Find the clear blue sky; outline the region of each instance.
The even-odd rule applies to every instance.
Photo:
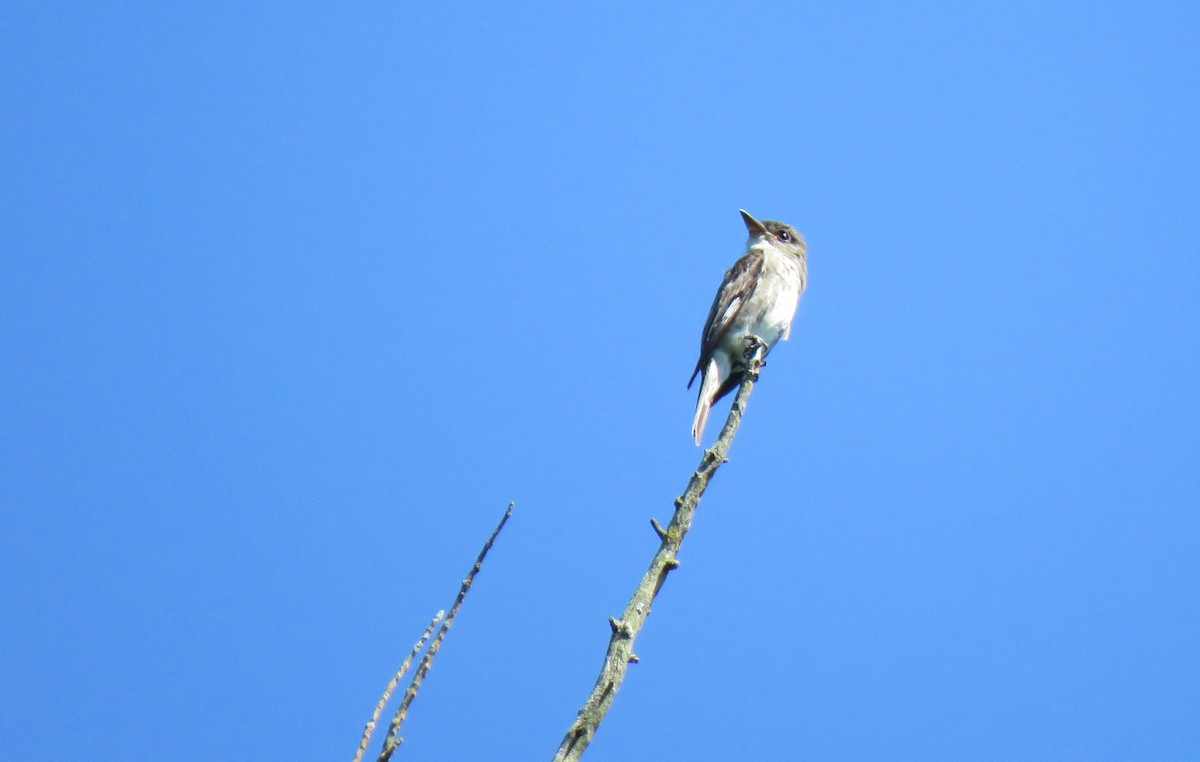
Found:
[[[820,11],[788,3],[444,4],[441,9],[375,4],[7,4],[1,12],[0,189],[0,758],[349,760],[375,697],[432,613],[446,605],[508,500],[518,505],[411,711],[405,760],[548,759],[596,676],[609,628],[657,545],[647,519],[665,518],[699,456],[688,434],[695,396],[685,389],[712,294],[745,241],[738,208],[792,223],[809,237],[810,282],[789,341],[774,351],[728,464],[717,477],[636,649],[640,657],[587,759],[1183,759],[1200,749],[1200,25],[1195,3],[832,4]]]

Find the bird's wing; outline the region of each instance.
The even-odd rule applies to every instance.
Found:
[[[701,349],[698,361],[688,385],[688,389],[708,361],[742,308],[759,279],[763,269],[765,257],[761,250],[755,249],[748,252],[736,262],[728,271],[710,309],[702,335]]]

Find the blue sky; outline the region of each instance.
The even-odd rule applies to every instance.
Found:
[[[717,476],[636,648],[639,656],[587,759],[1183,759],[1200,746],[1200,359],[1199,254],[1200,12],[1188,3],[842,4],[822,10],[783,4],[446,5],[33,4],[10,3],[1,12],[0,354],[0,575],[0,757],[31,760],[69,749],[93,759],[349,759],[378,692],[431,615],[446,606],[508,500],[518,504],[409,715],[404,759],[548,759],[596,677],[609,629],[657,546],[647,519],[664,520],[699,456],[688,435],[695,396],[685,389],[712,294],[745,240],[737,209],[790,222],[808,236],[810,280],[789,341],[773,352],[727,466]]]

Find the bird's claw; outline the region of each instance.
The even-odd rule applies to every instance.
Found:
[[[765,356],[767,345],[761,338],[755,335],[748,335],[743,338],[746,343],[746,347],[743,353],[743,358],[748,361],[751,359],[761,350],[763,355]],[[765,359],[760,363],[765,365]]]

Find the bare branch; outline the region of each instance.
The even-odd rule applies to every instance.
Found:
[[[579,759],[591,741],[622,683],[629,663],[638,661],[632,646],[668,573],[679,565],[676,555],[690,527],[699,501],[716,470],[723,464],[762,366],[765,346],[756,341],[747,351],[746,368],[726,422],[713,446],[705,451],[684,492],[675,502],[674,514],[665,529],[653,518],[652,525],[661,542],[659,548],[633,594],[620,620],[610,618],[611,637],[601,671],[592,691],[565,735],[554,758],[554,762],[573,762]]]
[[[404,660],[386,687],[368,722],[365,727],[358,749],[352,762],[360,762],[376,726],[377,721],[382,711],[399,681],[407,672],[413,660],[423,647],[433,630],[445,615],[445,611],[439,611],[433,618],[419,639],[414,645],[408,656]]]
[[[388,762],[393,752],[404,742],[399,735],[399,730],[429,668],[449,628],[452,624],[475,577],[481,569],[484,560],[498,535],[512,514],[514,504],[510,502],[501,520],[485,543],[468,575],[463,581],[454,603],[421,661],[389,727],[378,762]]]

